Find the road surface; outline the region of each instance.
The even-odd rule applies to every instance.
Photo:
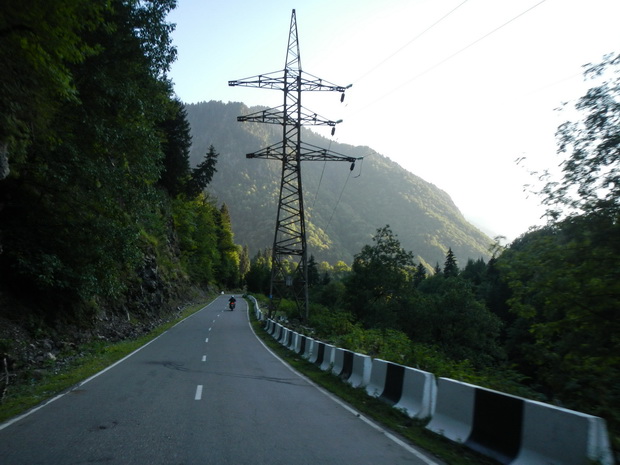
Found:
[[[258,465],[371,465],[390,464],[437,465],[436,461],[424,458],[419,452],[359,416],[294,372],[257,340],[248,322],[246,301],[238,297],[236,311],[227,311],[228,295],[219,297],[207,306],[118,363],[34,411],[0,425],[0,465],[71,464],[173,465],[177,464]]]

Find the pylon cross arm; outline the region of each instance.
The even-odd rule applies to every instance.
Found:
[[[352,87],[352,83],[347,86],[340,86],[305,72],[303,72],[300,77],[298,85],[302,91],[331,91],[344,92],[348,89]]]
[[[285,81],[284,76],[274,76],[275,72],[271,73],[263,74],[241,79],[228,81],[228,86],[236,86],[253,87],[273,89],[280,90],[284,90],[285,86]]]
[[[342,120],[335,121],[327,119],[302,107],[300,114],[298,116],[299,120],[290,113],[285,115],[284,105],[237,117],[237,122],[253,122],[284,125],[297,125],[299,121],[300,125],[328,126],[333,127],[342,122]]]

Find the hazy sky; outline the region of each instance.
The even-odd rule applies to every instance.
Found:
[[[355,145],[366,145],[447,192],[468,220],[490,235],[505,235],[510,241],[542,221],[538,198],[524,193],[524,185],[536,181],[527,172],[555,167],[561,160],[555,153],[555,130],[570,115],[554,111],[564,102],[572,102],[588,89],[582,78],[583,64],[600,62],[606,53],[620,51],[618,24],[620,0],[332,0],[262,1],[178,0],[178,6],[168,19],[177,25],[173,38],[179,52],[171,74],[177,95],[187,103],[214,100],[243,102],[249,105],[280,106],[283,98],[281,91],[227,86],[228,81],[284,69],[292,8],[296,10],[302,70],[339,85],[353,84],[342,104],[337,93],[308,91],[302,95],[303,106],[331,120],[343,119],[332,140]]]

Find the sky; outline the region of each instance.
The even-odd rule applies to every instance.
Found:
[[[577,116],[568,109],[557,111],[565,102],[570,106],[593,85],[583,80],[584,64],[601,62],[605,54],[620,51],[617,21],[620,16],[619,0],[269,0],[263,1],[178,0],[178,6],[167,19],[177,25],[172,37],[179,55],[170,72],[176,95],[187,104],[211,100],[277,107],[283,103],[282,91],[228,86],[228,81],[284,70],[292,10],[296,11],[301,70],[341,86],[352,84],[341,104],[339,92],[303,92],[301,105],[330,120],[342,120],[332,138],[328,128],[316,131],[336,142],[370,147],[368,158],[375,152],[393,160],[407,170],[447,192],[468,221],[492,237],[504,236],[508,243],[535,225],[545,224],[540,199],[528,186],[540,187],[536,174],[546,169],[556,170],[563,157],[556,154],[555,133],[561,123]]]

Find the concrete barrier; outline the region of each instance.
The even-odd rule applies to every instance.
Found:
[[[277,341],[279,338],[281,334],[281,332],[283,328],[281,324],[277,323],[275,323],[274,326],[274,330],[272,334],[272,337]]]
[[[470,448],[493,458],[501,463],[507,464],[516,458],[521,440],[522,410],[523,400],[517,398],[469,384],[445,378],[438,379],[436,408],[431,421],[426,428],[444,436],[449,439],[464,444]]]
[[[313,345],[312,353],[309,357],[308,362],[319,365],[322,364],[323,358],[324,356],[325,344],[316,340]]]
[[[372,360],[370,356],[356,353],[352,353],[352,360],[351,373],[346,382],[354,387],[364,387],[369,383],[372,365]]]
[[[534,401],[527,400],[524,405],[523,428],[520,452],[515,461],[510,465],[545,465],[549,464],[584,465],[594,462],[604,465],[613,465],[614,461],[606,426],[605,420],[601,418]]]
[[[288,328],[284,327],[282,327],[282,330],[280,336],[277,340],[281,345],[285,345],[285,342],[287,338],[290,331]]]
[[[586,465],[595,461],[604,465],[613,465],[613,458],[604,420],[601,418],[510,395],[445,378],[438,379],[436,407],[431,422],[427,425],[428,429],[490,457],[503,464],[518,465]]]
[[[402,389],[404,374],[404,366],[395,364],[381,359],[375,359],[372,361],[371,376],[368,384],[366,387],[367,394],[374,397],[379,397],[390,405],[393,405],[400,400]]]
[[[310,358],[313,352],[316,341],[314,339],[307,337],[305,346],[305,350],[301,353],[301,356],[306,359]]]
[[[437,386],[434,375],[428,372],[407,367],[403,367],[402,389],[400,397],[394,408],[400,409],[404,410],[409,417],[421,419],[431,417],[434,411],[435,407]]]
[[[334,365],[332,371],[336,375],[340,377],[343,381],[347,381],[352,374],[353,366],[353,352],[343,349],[337,348],[334,355]]]
[[[287,347],[291,350],[294,351],[297,345],[298,338],[300,337],[299,333],[295,332],[292,332],[291,338]]]
[[[307,341],[307,337],[300,334],[299,333],[294,350],[296,354],[302,354],[305,350],[305,346]]]
[[[319,366],[320,369],[324,371],[329,371],[333,367],[334,361],[334,356],[336,348],[334,345],[325,344],[325,350],[322,363]]]
[[[332,373],[337,376],[341,376],[344,370],[345,362],[345,354],[349,352],[340,348],[336,348],[334,354],[334,363],[332,369]],[[348,374],[350,376],[350,369]]]

